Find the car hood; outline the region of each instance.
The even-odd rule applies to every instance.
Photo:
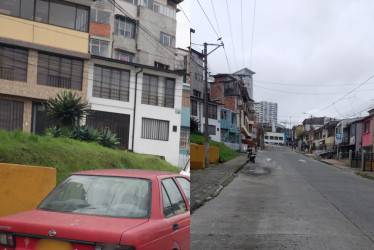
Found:
[[[10,231],[18,233],[41,236],[46,237],[50,237],[48,232],[53,229],[57,234],[52,238],[69,239],[81,241],[95,242],[112,243],[117,244],[120,242],[121,236],[124,232],[147,222],[149,219],[133,219],[117,218],[96,216],[72,214],[37,210],[33,210],[31,211],[25,212],[0,218],[0,227],[5,228]]]

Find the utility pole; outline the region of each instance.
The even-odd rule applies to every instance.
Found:
[[[204,134],[205,136],[205,168],[209,167],[209,138],[208,127],[209,129],[208,122],[208,68],[207,59],[209,54],[210,54],[221,46],[224,46],[223,42],[221,41],[221,44],[209,44],[205,42],[204,45],[204,52],[203,50],[204,58],[204,72],[205,82],[204,80],[205,86],[204,106],[205,114]],[[208,53],[207,45],[212,45],[217,47],[211,51]],[[221,40],[221,38],[217,39]]]
[[[207,59],[208,55],[207,50],[207,43],[204,43],[204,63],[205,91],[204,101],[205,119],[204,129],[205,141],[205,167],[208,168],[209,166],[209,144],[208,125],[208,77],[207,79],[208,75],[207,73],[208,69]]]

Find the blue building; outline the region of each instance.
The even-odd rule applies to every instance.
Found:
[[[237,116],[236,112],[229,110],[230,109],[221,108],[221,117],[220,121],[221,133],[221,140],[222,142],[235,143],[239,143],[239,133],[237,121]]]

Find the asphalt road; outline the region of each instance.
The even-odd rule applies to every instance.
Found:
[[[256,162],[257,169],[253,169],[253,164],[247,164],[229,186],[225,187],[217,197],[207,203],[192,214],[191,219],[191,249],[338,249],[374,249],[374,181],[366,179],[351,173],[320,162],[284,148],[268,146],[266,150],[259,153]],[[260,173],[269,170],[269,174],[253,174],[253,171]]]

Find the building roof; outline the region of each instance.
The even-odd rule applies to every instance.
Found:
[[[236,74],[242,71],[248,72],[247,73],[252,75],[256,73],[247,68],[242,68],[244,69],[239,70],[236,72],[233,73]]]
[[[313,118],[308,118],[303,121],[303,125],[324,125],[324,123],[325,117],[311,117]]]

